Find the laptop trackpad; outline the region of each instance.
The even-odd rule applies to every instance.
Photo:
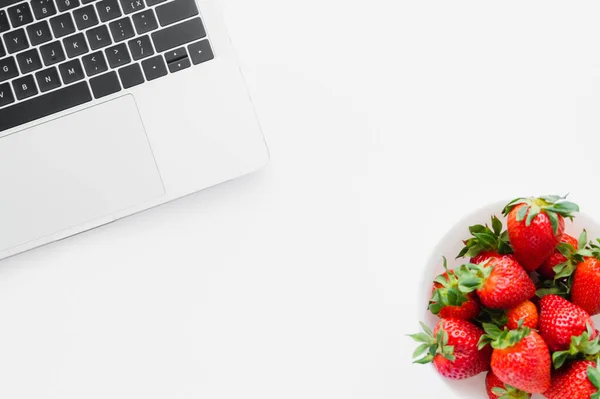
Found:
[[[0,138],[0,252],[128,208],[163,195],[165,191],[133,96],[129,95],[5,137]]]

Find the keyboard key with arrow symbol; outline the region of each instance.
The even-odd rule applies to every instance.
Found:
[[[177,72],[190,67],[191,63],[185,48],[182,47],[177,49],[169,51],[165,55],[165,59],[167,63],[169,71],[173,73]]]
[[[144,71],[147,81],[150,81],[167,75],[167,70],[164,59],[161,55],[158,55],[147,59],[142,62],[142,67]]]
[[[197,65],[213,59],[214,55],[212,49],[208,40],[202,40],[202,41],[189,45],[188,49],[192,63],[195,65]]]

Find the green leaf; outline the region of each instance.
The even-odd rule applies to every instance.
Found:
[[[587,374],[588,378],[590,381],[595,387],[600,389],[600,371],[596,368],[592,366],[589,366],[587,370]]]
[[[466,245],[459,253],[456,257],[455,259],[457,259],[465,256],[465,255],[469,249]]]
[[[412,358],[415,359],[421,356],[422,355],[429,349],[430,345],[426,343],[423,343],[417,347],[413,353]]]
[[[474,225],[469,227],[469,230],[472,235],[474,235],[478,233],[481,233],[486,231],[486,227],[482,225]]]
[[[552,354],[552,358],[553,364],[555,369],[558,369],[563,366],[564,362],[566,361],[569,355],[569,351],[557,351],[559,352],[555,352]]]
[[[568,201],[563,201],[555,204],[552,207],[555,211],[563,216],[570,216],[572,213],[581,211],[578,205],[572,202]]]
[[[479,241],[480,245],[482,245],[482,247],[495,247],[496,241],[496,236],[495,238],[492,234],[484,233],[475,233],[474,235]]]
[[[507,390],[499,387],[495,387],[491,389],[493,390],[492,391],[495,395],[500,397],[507,394],[508,393]]]
[[[565,198],[557,195],[548,195],[546,196],[541,196],[540,198],[545,201],[551,203],[555,203],[560,200]]]
[[[541,210],[539,206],[536,205],[532,205],[530,209],[526,221],[526,226],[530,226],[531,223],[534,218],[539,214]]]
[[[466,256],[471,258],[476,256],[484,250],[484,247],[481,245],[477,244],[468,249]]]
[[[508,203],[504,208],[502,212],[504,216],[507,216],[514,207],[520,204],[528,202],[526,198],[517,198]]]
[[[408,336],[410,337],[417,342],[427,343],[431,343],[432,342],[432,338],[425,333],[424,333],[420,332],[422,333],[412,334]]]
[[[563,256],[567,257],[567,258],[571,256],[571,254],[575,252],[575,248],[570,244],[568,243],[562,242],[558,244],[556,248]]]
[[[443,329],[440,329],[440,330],[442,333],[442,346],[447,346],[449,341],[449,337],[447,331]]]
[[[443,286],[446,286],[448,283],[448,281],[446,277],[442,274],[440,275],[439,275],[434,279],[434,283],[437,283]]]
[[[571,263],[570,262],[566,262],[558,265],[553,268],[554,271],[555,271],[556,275],[555,276],[555,280],[558,280],[562,278],[568,277],[572,275],[575,269]],[[563,268],[559,266],[564,265]],[[559,271],[554,270],[555,269],[555,268]]]
[[[582,249],[582,250],[577,251],[577,254],[584,257],[589,257],[593,256],[593,255],[592,251],[586,249]]]
[[[492,227],[495,234],[499,236],[501,234],[503,225],[501,221],[495,216],[493,216],[492,219]]]
[[[460,280],[459,279],[458,289],[463,293],[468,293],[472,292],[481,287],[483,283],[483,279],[480,278],[475,276],[465,276],[465,277]]]
[[[430,355],[430,354],[425,357],[421,359],[417,360],[416,360],[412,363],[419,364],[424,364],[431,363],[434,357],[434,356]]]
[[[523,221],[527,213],[530,208],[529,206],[523,206],[517,211],[516,219],[518,222]]]
[[[588,241],[587,234],[586,230],[584,229],[580,235],[578,239],[578,249],[580,250],[584,249],[587,244]]]
[[[492,340],[488,335],[482,335],[479,340],[478,343],[478,350],[481,350],[490,344]]]
[[[482,327],[485,331],[487,335],[494,339],[500,337],[504,331],[494,324],[488,323],[484,323]]]
[[[500,240],[498,247],[498,253],[502,255],[511,254],[513,251],[511,247],[507,242],[501,241]]]
[[[546,213],[548,216],[550,220],[551,224],[554,234],[556,234],[558,233],[559,223],[558,217],[556,213],[548,211]]]
[[[433,337],[433,333],[431,329],[424,323],[423,322],[419,322],[421,327],[426,334],[430,337]]]

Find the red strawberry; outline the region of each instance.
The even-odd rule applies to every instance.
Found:
[[[542,393],[550,387],[551,367],[551,359],[548,347],[540,335],[534,330],[521,326],[517,330],[500,329],[495,325],[485,323],[484,328],[486,333],[480,341],[480,348],[490,343],[493,349],[491,364],[492,371],[502,382],[522,391],[533,393]]]
[[[566,359],[569,354],[574,355],[580,352],[581,353],[592,355],[599,352],[597,336],[594,324],[590,316],[584,310],[561,297],[556,295],[551,294],[543,297],[540,301],[539,331],[546,342],[551,351],[567,351],[553,355],[556,366],[560,366]]]
[[[507,311],[507,319],[508,317],[507,327],[512,330],[518,328],[519,321],[523,319],[523,326],[528,327],[533,329],[537,329],[538,323],[538,312],[536,306],[530,301],[528,300]]]
[[[572,362],[571,363],[557,371],[553,374],[551,386],[544,394],[545,398],[552,399],[600,399],[600,370],[595,362],[586,360]]]
[[[590,244],[590,256],[583,259],[583,261],[577,264],[573,277],[571,291],[571,301],[582,308],[591,315],[600,314],[600,248],[597,244]]]
[[[459,267],[455,272],[459,280],[459,290],[465,294],[476,290],[478,296],[482,304],[486,307],[494,309],[510,309],[531,298],[535,295],[535,285],[523,268],[511,257],[498,255],[499,256],[489,258],[484,262],[480,264],[466,264]]]
[[[431,299],[429,303],[429,308],[432,313],[442,318],[456,318],[466,320],[474,319],[480,312],[480,305],[475,293],[464,294],[458,290],[458,279],[453,271],[448,271],[446,258],[443,258],[443,265],[446,270],[446,272],[438,276],[434,281]]]
[[[503,382],[490,371],[486,374],[486,389],[489,399],[527,399],[531,397],[531,394],[521,391],[503,383]]]
[[[554,196],[546,196],[538,198],[518,198],[509,203],[503,210],[503,214],[508,217],[507,224],[509,238],[516,258],[527,271],[535,271],[555,250],[562,237],[564,229],[564,217],[573,218],[572,212],[579,211],[579,207],[574,203],[566,201],[564,197]]]
[[[468,227],[472,237],[464,241],[465,245],[456,258],[465,256],[471,258],[470,263],[480,263],[492,256],[510,254],[513,252],[510,246],[507,231],[502,232],[502,222],[496,216],[492,216],[491,220],[492,224],[492,230],[486,225],[475,225]]]
[[[554,279],[555,275],[553,268],[558,265],[567,262],[568,258],[564,255],[557,249],[555,249],[554,253],[547,258],[537,270],[540,275],[548,279]],[[578,247],[578,240],[575,238],[565,233],[561,239],[561,243],[569,244],[575,251]]]
[[[433,332],[421,322],[422,329],[426,332],[410,335],[414,340],[421,343],[416,349],[413,355],[414,363],[424,364],[432,362],[440,374],[447,378],[457,380],[468,378],[489,370],[491,348],[487,347],[479,350],[478,343],[484,332],[478,327],[467,321],[459,319],[441,319]]]
[[[475,264],[479,264],[482,263],[491,258],[507,258],[513,260],[513,261],[518,263],[516,259],[513,254],[508,254],[500,255],[499,253],[491,251],[485,251],[480,253],[476,256],[472,258],[471,258],[470,262]]]

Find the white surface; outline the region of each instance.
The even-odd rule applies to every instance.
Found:
[[[0,185],[4,194],[0,197],[0,218],[2,225],[0,232],[0,252],[128,208],[164,195],[165,190],[133,96],[129,95],[58,119],[54,122],[37,126],[3,138],[0,144]],[[86,126],[86,129],[73,129],[72,126]]]
[[[0,262],[0,396],[11,398],[278,398],[400,398],[419,388],[423,398],[452,397],[445,384],[434,381],[426,368],[410,365],[413,344],[404,335],[418,330],[418,279],[434,245],[466,213],[495,199],[542,192],[567,192],[593,217],[600,217],[597,194],[600,92],[600,6],[591,2],[449,2],[308,0],[303,2],[264,0],[220,0],[272,153],[272,163],[264,171],[68,240]]]

